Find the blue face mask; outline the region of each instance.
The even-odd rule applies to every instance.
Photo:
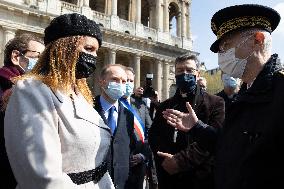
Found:
[[[223,74],[222,77],[223,82],[225,87],[236,88],[238,84],[237,80],[235,78],[231,77],[227,74]]]
[[[182,93],[190,93],[194,91],[196,87],[196,76],[192,74],[184,73],[183,74],[177,75],[175,76],[176,80],[176,82],[177,86]]]
[[[126,91],[124,95],[128,97],[133,93],[134,86],[134,82],[127,82],[126,85]]]
[[[109,83],[106,89],[105,90],[106,94],[112,99],[116,101],[117,100],[123,96],[126,92],[126,88],[125,84],[113,82],[109,82]]]
[[[36,64],[38,59],[32,58],[28,58],[27,56],[28,60],[28,65],[26,69],[26,73],[27,72],[31,71]]]

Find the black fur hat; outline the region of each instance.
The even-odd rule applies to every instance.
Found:
[[[53,19],[49,25],[45,30],[44,42],[45,46],[51,42],[63,37],[72,36],[78,35],[95,37],[98,41],[99,42],[99,46],[101,46],[102,42],[102,34],[98,24],[97,25],[95,21],[89,19],[85,16],[80,14],[74,13],[70,14],[67,14],[61,15]]]

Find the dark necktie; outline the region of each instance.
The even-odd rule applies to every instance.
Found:
[[[108,119],[108,125],[111,130],[112,134],[114,134],[116,128],[116,124],[115,120],[114,115],[113,115],[116,108],[114,107],[116,106],[112,106],[109,110]]]

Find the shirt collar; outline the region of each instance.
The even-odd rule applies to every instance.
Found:
[[[106,112],[113,106],[115,106],[117,112],[118,108],[118,101],[114,101],[116,102],[113,104],[109,103],[101,94],[100,99],[100,101],[103,111]]]

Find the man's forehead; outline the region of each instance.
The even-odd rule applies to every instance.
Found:
[[[226,35],[222,38],[220,42],[219,47],[223,46],[226,43],[231,43],[237,41],[237,42],[241,42],[240,40],[251,35],[255,32],[255,30],[247,29],[243,30],[236,31],[232,33],[230,33]]]
[[[40,51],[43,51],[45,47],[43,44],[37,41],[31,40],[30,42],[29,40],[28,47],[30,50]]]
[[[195,60],[189,59],[187,60],[186,60],[183,62],[176,64],[176,68],[196,68],[196,64]]]
[[[113,66],[111,67],[110,68],[108,74],[109,76],[113,76],[118,77],[127,78],[127,75],[125,71],[122,67],[118,66]]]
[[[42,45],[43,45],[43,44],[39,42],[34,40],[30,40],[28,44],[29,46]]]

